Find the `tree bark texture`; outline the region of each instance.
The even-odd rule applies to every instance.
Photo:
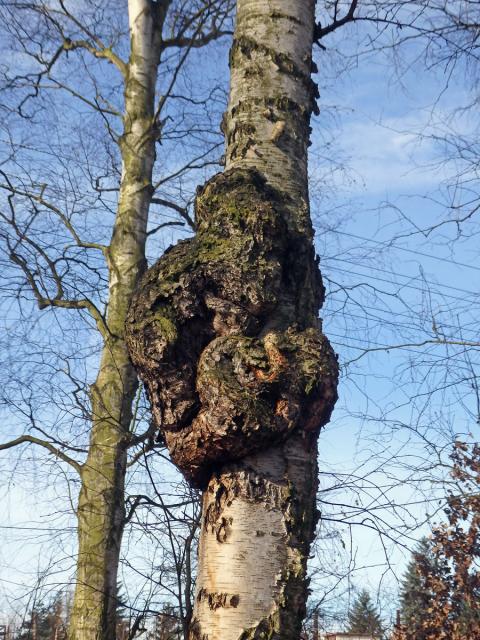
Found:
[[[154,100],[160,53],[161,27],[166,9],[149,0],[129,0],[131,55],[125,70],[125,98],[124,129],[120,144],[122,159],[122,173],[117,214],[107,255],[109,274],[109,298],[107,310],[107,328],[97,378],[91,389],[92,425],[88,457],[81,470],[81,488],[78,507],[78,553],[76,587],[69,627],[69,639],[74,640],[112,640],[115,636],[117,584],[117,575],[124,522],[124,484],[133,399],[137,388],[137,377],[129,358],[124,338],[125,317],[132,294],[145,267],[145,244],[148,212],[152,191],[152,172],[155,156]]]
[[[337,361],[317,318],[325,294],[314,250],[308,202],[307,153],[311,112],[316,109],[311,56],[314,26],[314,0],[238,0],[236,28],[230,59],[231,77],[230,99],[224,123],[227,141],[227,170],[211,179],[196,195],[196,237],[173,246],[145,275],[130,307],[126,327],[127,343],[134,363],[146,385],[154,418],[175,462],[191,483],[204,489],[196,600],[190,640],[299,639],[307,594],[306,564],[316,523],[317,441],[320,428],[328,421],[335,402],[338,373]]]

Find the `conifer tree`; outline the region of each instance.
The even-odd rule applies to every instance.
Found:
[[[173,606],[166,604],[161,612],[156,615],[155,624],[153,632],[151,636],[151,640],[179,640],[182,636],[181,627],[178,616]]]
[[[367,590],[363,589],[360,593],[355,601],[351,610],[348,616],[348,633],[368,634],[376,638],[382,638],[384,631],[380,616]]]
[[[64,614],[64,596],[60,593],[56,593],[48,602],[40,601],[34,602],[31,608],[14,637],[14,640],[65,640],[66,636],[66,622]]]
[[[436,564],[431,551],[431,544],[425,536],[419,542],[413,552],[412,557],[407,567],[402,583],[400,595],[400,614],[402,624],[406,632],[419,640],[425,640],[424,621],[431,604],[433,595],[426,585],[425,573],[432,575],[437,573]]]

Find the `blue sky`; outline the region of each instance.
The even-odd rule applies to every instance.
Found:
[[[475,417],[475,398],[466,380],[478,363],[478,348],[421,345],[438,334],[452,339],[478,341],[476,317],[478,296],[478,248],[475,218],[461,226],[459,237],[457,225],[447,224],[428,234],[419,231],[448,218],[444,205],[453,192],[451,179],[464,164],[445,160],[444,148],[437,138],[446,132],[469,136],[478,128],[474,112],[457,110],[470,100],[465,69],[447,78],[448,69],[426,70],[421,59],[404,73],[398,73],[390,56],[362,57],[354,70],[329,82],[321,97],[328,105],[340,105],[335,120],[326,115],[331,140],[326,152],[321,115],[316,120],[310,169],[314,178],[324,170],[315,165],[316,153],[343,159],[345,167],[334,174],[332,195],[316,200],[313,190],[313,216],[318,215],[317,246],[330,295],[324,308],[325,328],[345,365],[339,402],[332,421],[320,438],[320,460],[328,469],[368,477],[356,485],[366,487],[354,500],[379,507],[377,514],[392,527],[395,543],[363,526],[352,527],[357,567],[367,567],[354,572],[353,583],[390,595],[396,589],[396,575],[400,577],[413,540],[429,530],[427,525],[410,531],[413,521],[424,522],[426,515],[438,522],[442,491],[429,484],[425,461],[431,456],[434,444],[442,449],[455,432],[479,438]],[[462,186],[456,186],[457,203],[478,194],[478,176],[465,172]],[[364,353],[368,347],[378,348],[411,343],[407,348]],[[409,504],[406,509],[380,506],[388,502]],[[386,615],[393,601],[383,598]],[[350,527],[341,527],[347,544]],[[371,487],[376,481],[386,496]],[[364,519],[360,513],[351,519],[358,523]],[[455,215],[468,212],[464,206]],[[388,560],[392,570],[384,571]],[[341,493],[342,503],[349,491]],[[421,469],[412,473],[414,464]],[[419,53],[412,47],[409,54]]]
[[[469,362],[474,372],[476,350],[430,345],[384,350],[380,349],[405,343],[416,345],[434,337],[433,324],[440,335],[477,341],[478,244],[473,220],[462,227],[463,236],[456,238],[457,228],[447,224],[427,236],[417,231],[447,217],[442,205],[447,194],[447,181],[456,168],[453,163],[442,163],[442,147],[426,135],[443,130],[447,125],[469,135],[477,125],[471,112],[450,116],[467,98],[465,74],[460,68],[445,92],[445,75],[441,69],[426,71],[421,62],[399,75],[388,55],[362,56],[348,73],[336,74],[342,53],[335,54],[333,63],[325,57],[342,48],[344,36],[337,35],[327,52],[318,52],[321,114],[313,123],[313,145],[310,158],[312,213],[317,229],[317,248],[329,296],[324,308],[325,330],[338,352],[344,369],[339,402],[332,421],[320,437],[321,489],[328,490],[340,474],[350,487],[324,493],[328,502],[348,503],[347,519],[358,524],[340,524],[335,549],[352,546],[356,569],[350,580],[354,586],[382,587],[388,596],[394,591],[410,547],[421,532],[410,530],[414,520],[423,521],[425,512],[432,513],[433,505],[427,470],[412,472],[411,467],[430,458],[433,444],[444,446],[453,431],[465,433],[475,428],[473,397],[464,383]],[[2,500],[6,506],[1,527],[34,527],[26,530],[0,528],[0,593],[19,593],[14,584],[28,585],[33,574],[50,560],[51,538],[42,543],[43,528],[72,525],[71,515],[51,509],[58,492],[65,500],[65,485],[60,471],[52,465],[48,480],[22,478],[2,489]],[[362,516],[361,505],[376,506],[379,517],[395,530],[394,537],[400,544],[374,533]],[[216,47],[218,65],[203,69],[210,82],[214,74],[224,79],[228,71],[224,47]],[[55,547],[55,560],[61,548],[66,559],[72,551],[73,537],[68,536]],[[455,355],[448,373],[457,384],[444,388],[446,353]],[[342,507],[325,504],[325,514],[342,517]],[[390,615],[392,600],[384,597],[385,614]],[[393,569],[385,573],[385,548]],[[166,245],[177,235],[172,232],[161,241]],[[434,397],[427,395],[432,386],[438,390]],[[201,61],[208,60],[208,53],[199,53]],[[397,510],[385,503],[395,500]],[[72,568],[68,558],[62,566]],[[339,555],[339,567],[346,559]],[[378,351],[365,353],[370,346]],[[400,506],[408,501],[408,510]]]

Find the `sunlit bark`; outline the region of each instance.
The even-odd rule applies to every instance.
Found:
[[[316,433],[306,432],[301,428],[283,443],[264,449],[233,466],[227,466],[213,476],[204,495],[197,595],[192,639],[233,640],[252,638],[298,639],[307,596],[306,565],[316,522],[315,497],[317,486]],[[228,110],[226,114],[227,168],[248,167],[260,171],[271,185],[283,195],[288,214],[290,231],[303,237],[308,245],[312,237],[308,206],[307,157],[310,114],[315,107],[316,87],[311,79],[314,18],[314,0],[291,1],[239,0],[235,36],[231,54],[231,86]],[[304,281],[302,295],[316,311],[316,290],[308,276]],[[288,320],[314,325],[316,320],[298,307]]]
[[[124,324],[129,302],[145,266],[145,246],[148,212],[152,191],[152,173],[155,156],[155,88],[160,57],[161,28],[168,2],[160,4],[147,0],[129,0],[129,17],[131,53],[125,68],[125,100],[124,129],[121,141],[122,171],[118,208],[108,253],[109,281],[109,299],[107,313],[107,329],[97,378],[92,387],[92,427],[88,457],[81,471],[81,489],[78,508],[78,533],[79,545],[76,588],[69,630],[70,640],[91,640],[115,637],[115,617],[118,563],[124,522],[124,481],[133,400],[137,387],[137,377],[129,359],[124,340]]]
[[[230,100],[223,124],[227,140],[225,173],[214,176],[196,196],[196,236],[170,249],[146,275],[134,299],[127,320],[127,340],[133,361],[147,387],[154,420],[162,431],[173,460],[192,483],[204,489],[196,600],[190,632],[191,640],[298,639],[307,597],[306,564],[316,524],[317,433],[328,420],[336,398],[337,362],[317,319],[324,292],[314,252],[308,199],[307,162],[311,114],[316,108],[317,89],[311,78],[314,28],[314,0],[238,0],[235,35],[230,56],[231,77]]]

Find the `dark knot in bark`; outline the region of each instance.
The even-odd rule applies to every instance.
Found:
[[[213,468],[227,462],[240,459],[259,449],[280,441],[298,428],[315,434],[328,420],[335,402],[338,371],[336,356],[319,328],[318,310],[323,300],[323,287],[310,238],[305,237],[288,217],[284,203],[285,196],[270,189],[255,171],[233,170],[214,176],[199,193],[196,202],[197,235],[173,247],[146,273],[132,302],[126,324],[126,338],[132,360],[147,389],[153,417],[170,451],[172,459],[192,484],[202,487],[207,483]]]

